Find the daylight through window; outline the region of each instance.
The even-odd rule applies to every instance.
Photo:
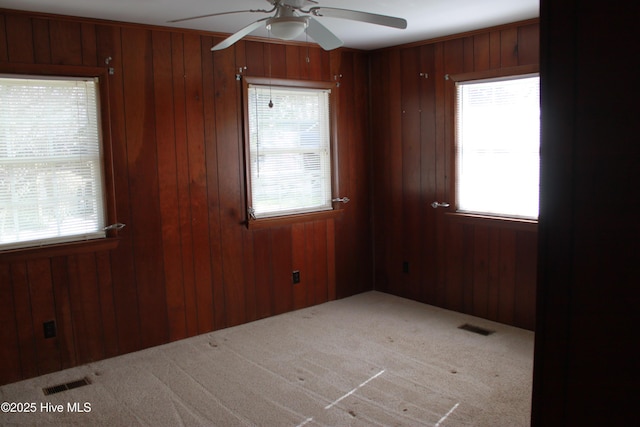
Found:
[[[249,167],[250,192],[249,209],[255,219],[328,210],[332,210],[331,195],[331,147],[329,112],[330,89],[311,89],[307,88],[248,85]]]
[[[485,80],[477,80],[457,83],[457,117],[456,190],[458,211],[532,219],[538,217],[539,187],[540,106],[539,99],[539,77],[534,74],[514,77]]]
[[[99,110],[98,80],[91,78],[55,78],[0,75],[0,249],[23,247],[104,237],[105,218]]]

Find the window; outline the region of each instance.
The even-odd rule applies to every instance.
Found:
[[[457,106],[456,185],[455,190],[458,211],[530,219],[538,219],[539,185],[540,106],[539,97],[539,75],[523,75],[479,80],[457,81]]]
[[[0,75],[0,250],[29,247],[105,237],[106,215],[99,101],[99,78]]]
[[[330,108],[331,89],[325,84],[312,84],[305,82],[281,82],[277,84],[262,84],[249,79],[246,85],[247,112],[246,143],[248,194],[247,200],[249,215],[254,220],[332,210],[332,168]]]

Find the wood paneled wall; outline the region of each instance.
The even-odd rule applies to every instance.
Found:
[[[342,297],[372,288],[372,277],[368,124],[368,54],[345,50],[328,53],[318,48],[243,41],[224,51],[213,53],[209,49],[219,40],[212,34],[30,14],[0,10],[0,64],[43,64],[103,67],[107,58],[115,73],[108,80],[118,221],[126,224],[116,250],[62,254],[31,259],[0,259],[0,384],[6,383],[153,346]],[[272,77],[340,81],[334,92],[338,98],[339,173],[340,193],[352,199],[337,218],[250,231],[243,224],[244,189],[242,160],[241,85],[235,74],[267,76],[270,68]],[[42,323],[55,319],[58,337],[44,340]],[[292,286],[292,270],[301,270],[301,284]]]
[[[377,289],[447,308],[530,329],[534,328],[535,318],[536,258],[537,236],[535,225],[518,226],[504,221],[472,218],[460,218],[429,206],[434,201],[454,203],[450,193],[454,111],[453,84],[446,75],[491,70],[538,63],[539,30],[537,21],[527,21],[440,41],[384,50],[371,55],[371,80],[374,206],[375,284]]]

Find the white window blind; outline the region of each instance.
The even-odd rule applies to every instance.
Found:
[[[331,169],[329,103],[330,89],[287,88],[250,85],[248,89],[249,137],[249,159],[251,194],[250,207],[255,218],[261,218],[326,210],[332,209],[331,196]],[[273,106],[269,108],[270,100]]]
[[[539,186],[539,154],[540,132],[539,76],[526,75],[499,79],[459,82],[457,86],[457,118],[456,189],[458,211],[528,218],[538,218]]]
[[[0,75],[0,249],[6,249],[104,237],[105,218],[104,211],[101,142],[98,101],[98,79],[53,78]]]

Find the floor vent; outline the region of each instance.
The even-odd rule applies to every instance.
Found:
[[[83,378],[83,379],[70,382],[49,387],[43,388],[44,395],[50,395],[77,388],[91,384],[87,378]]]
[[[491,334],[495,332],[481,327],[468,324],[463,324],[465,325],[459,326],[459,329],[461,329],[479,334],[485,336],[491,335]]]

